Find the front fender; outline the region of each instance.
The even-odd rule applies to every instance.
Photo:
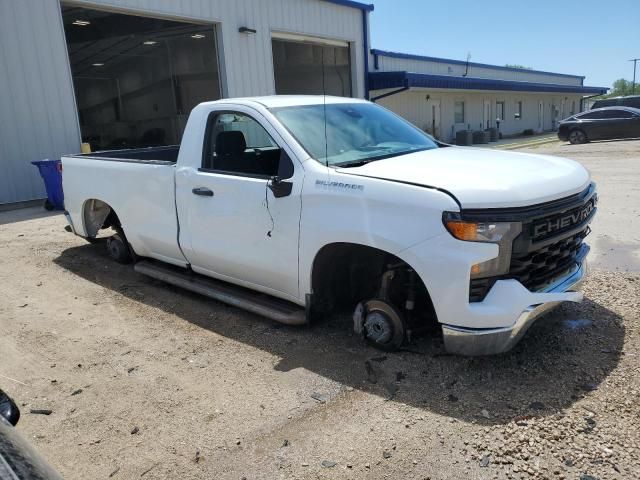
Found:
[[[300,227],[300,293],[304,295],[311,292],[311,279],[314,260],[322,248],[332,243],[349,243],[371,247],[396,255],[413,246],[447,232],[442,223],[442,211],[458,211],[458,206],[450,196],[443,192],[430,188],[378,179],[352,176],[331,171],[329,174],[310,174],[305,179]]]

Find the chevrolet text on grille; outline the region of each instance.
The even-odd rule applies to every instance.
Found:
[[[534,237],[539,237],[579,224],[587,219],[590,215],[595,207],[593,202],[590,201],[589,203],[580,209],[568,214],[554,219],[548,220],[546,222],[539,224],[534,227]]]

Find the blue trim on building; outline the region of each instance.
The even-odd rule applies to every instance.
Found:
[[[327,2],[358,9],[370,12],[374,10],[374,4],[365,4],[351,0],[323,0]]]
[[[468,65],[466,61],[457,60],[411,54],[393,52],[375,49],[371,49],[371,53],[376,57],[381,56],[422,61],[428,61],[440,63],[446,63],[465,66]],[[536,70],[522,69],[511,67],[493,65],[473,62],[469,62],[469,67],[475,67],[488,68],[498,70],[525,73],[533,73],[557,76],[562,77],[578,78],[584,80],[584,76],[566,74]]]
[[[595,87],[572,85],[551,84],[481,78],[424,74],[401,71],[393,72],[369,72],[369,89],[374,90],[409,87],[440,89],[481,90],[559,93],[569,93],[602,94],[609,90],[604,87]]]

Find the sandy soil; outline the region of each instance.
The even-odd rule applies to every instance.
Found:
[[[586,302],[565,306],[538,322],[513,352],[496,357],[471,359],[445,355],[440,338],[421,338],[401,353],[383,354],[366,346],[351,333],[349,319],[331,318],[309,329],[285,327],[152,280],[108,260],[102,245],[91,245],[64,231],[64,217],[31,209],[0,213],[0,332],[0,385],[20,404],[24,415],[18,427],[66,479],[205,479],[341,478],[392,479],[491,479],[495,478],[640,479],[640,277],[637,261],[640,245],[639,142],[606,142],[578,147],[551,145],[534,150],[576,157],[594,171],[601,193],[601,210],[594,229],[596,269],[585,286]],[[54,410],[50,416],[28,414],[33,407]]]

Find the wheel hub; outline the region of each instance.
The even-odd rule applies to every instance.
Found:
[[[383,344],[389,342],[393,335],[393,327],[390,321],[382,312],[375,311],[368,314],[364,323],[364,329],[366,338],[377,343]]]

